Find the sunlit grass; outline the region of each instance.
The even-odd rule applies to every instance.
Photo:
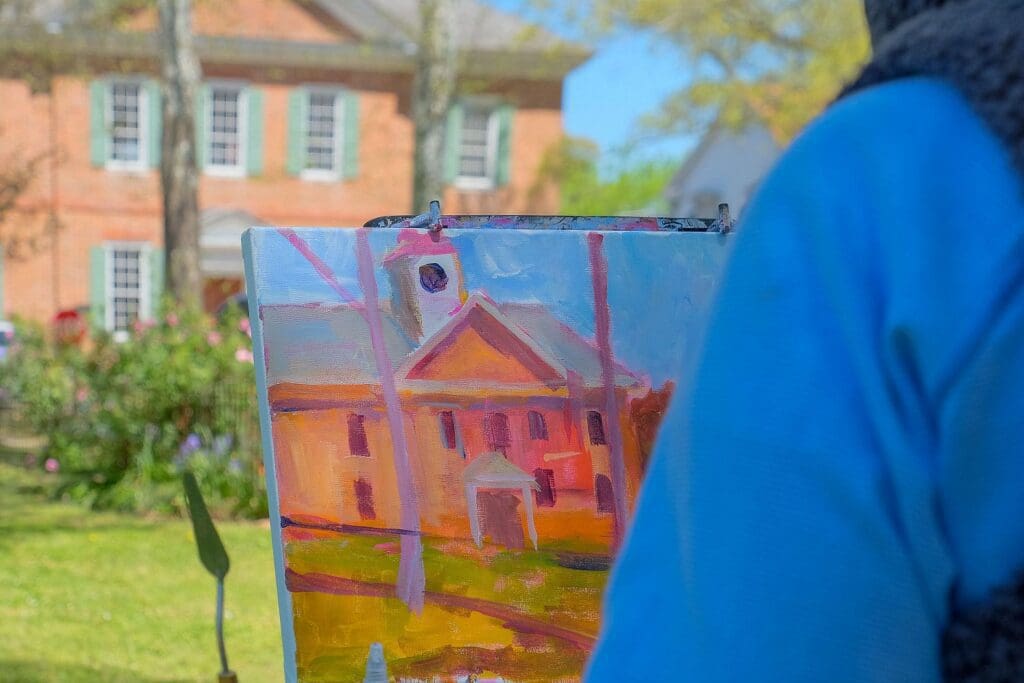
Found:
[[[55,502],[47,498],[55,477],[20,467],[21,453],[0,449],[0,680],[6,682],[157,682],[214,680],[218,665],[213,628],[214,582],[199,564],[187,520],[146,520],[123,515],[89,512],[74,504]],[[227,580],[226,636],[231,665],[244,683],[282,680],[282,665],[269,530],[261,523],[220,523],[220,528],[233,565]]]

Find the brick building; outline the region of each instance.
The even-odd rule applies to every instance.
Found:
[[[359,225],[373,216],[411,211],[413,130],[410,108],[418,0],[195,0],[194,27],[205,79],[197,113],[204,300],[211,309],[243,286],[239,234],[250,225]],[[70,0],[41,2],[30,21],[0,27],[6,48],[0,86],[0,159],[25,158],[55,149],[6,219],[5,230],[46,236],[29,255],[0,257],[0,319],[15,314],[44,321],[65,308],[88,309],[94,320],[110,330],[128,329],[136,317],[152,316],[163,280],[162,221],[159,179],[160,103],[154,12],[145,9],[122,18],[115,28],[82,28],[70,19]],[[562,86],[565,75],[588,56],[583,51],[473,0],[459,0],[456,41],[460,50],[460,95],[450,115],[446,145],[445,212],[554,213],[558,199],[553,189],[535,183],[544,152],[562,136]],[[74,59],[42,88],[12,70],[18,54],[31,55],[41,47]]]

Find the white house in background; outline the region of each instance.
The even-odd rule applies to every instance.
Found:
[[[759,125],[752,125],[740,131],[735,131],[716,125],[707,133],[666,187],[665,194],[670,210],[670,215],[694,217],[716,217],[719,203],[728,203],[733,217],[740,216],[746,203],[750,200],[761,179],[775,163],[782,151],[767,129]]]

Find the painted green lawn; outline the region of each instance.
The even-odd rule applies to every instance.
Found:
[[[0,680],[6,682],[134,682],[213,681],[218,667],[213,628],[214,582],[199,564],[187,521],[151,521],[120,515],[88,512],[76,505],[53,502],[45,495],[54,478],[19,466],[22,454],[0,447]],[[227,580],[226,637],[231,664],[243,683],[282,680],[282,669],[269,530],[263,524],[225,522],[219,525],[233,564]]]
[[[469,596],[506,604],[583,633],[596,636],[599,626],[601,598],[608,575],[608,571],[583,571],[559,566],[552,552],[527,550],[511,551],[478,551],[472,543],[428,538],[424,544],[424,560],[427,590]],[[286,546],[287,566],[300,573],[315,572],[373,582],[394,583],[398,568],[398,554],[385,554],[375,548],[383,539],[350,535],[343,538],[288,542]]]

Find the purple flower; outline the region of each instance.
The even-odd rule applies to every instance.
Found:
[[[179,455],[186,457],[198,450],[201,446],[201,441],[198,435],[194,433],[190,433],[182,443],[179,449]]]

